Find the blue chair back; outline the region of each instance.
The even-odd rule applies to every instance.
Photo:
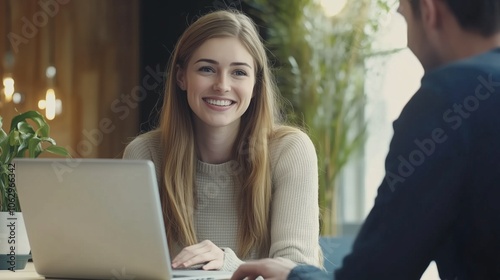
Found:
[[[333,275],[334,270],[340,268],[342,264],[343,258],[351,252],[353,243],[355,238],[354,236],[346,236],[330,237],[326,237],[322,236],[320,239],[320,246],[321,246],[324,258],[324,266],[329,275]]]

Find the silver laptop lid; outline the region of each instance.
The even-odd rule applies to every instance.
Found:
[[[153,162],[140,160],[102,159],[16,159],[15,164],[16,183],[22,211],[26,226],[36,271],[46,277],[106,279],[170,279],[170,262]]]

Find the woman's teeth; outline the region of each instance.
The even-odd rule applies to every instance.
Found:
[[[221,106],[230,106],[232,103],[232,101],[228,100],[221,100],[209,99],[205,99],[205,103],[206,102],[212,105]]]

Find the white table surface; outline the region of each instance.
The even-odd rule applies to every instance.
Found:
[[[47,280],[46,278],[36,273],[34,266],[32,262],[28,262],[25,268],[21,270],[17,270],[13,272],[9,270],[0,270],[0,280]],[[75,280],[73,279],[69,279],[57,278],[57,280]],[[52,279],[54,278],[50,278],[48,279]],[[260,279],[262,278],[257,278]]]
[[[0,279],[11,280],[34,280],[45,279],[45,278],[36,273],[32,262],[28,262],[25,268],[25,269],[20,270],[16,270],[13,272],[9,270],[0,270]]]

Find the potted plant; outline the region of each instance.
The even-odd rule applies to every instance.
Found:
[[[55,141],[49,137],[49,126],[44,117],[39,113],[35,111],[28,111],[14,117],[11,122],[11,126],[9,132],[5,132],[3,128],[2,118],[0,115],[0,269],[7,270],[23,269],[29,256],[30,249],[19,202],[15,186],[15,166],[11,161],[17,157],[24,157],[37,158],[40,154],[47,152],[62,156],[70,156],[65,148],[56,145]]]
[[[285,112],[289,121],[306,128],[317,149],[319,170],[319,203],[321,211],[321,236],[335,236],[341,234],[342,230],[338,217],[341,203],[338,199],[338,189],[343,182],[340,179],[344,167],[362,154],[367,134],[365,116],[365,107],[367,100],[365,94],[366,64],[367,58],[391,53],[392,51],[378,51],[373,44],[378,33],[381,18],[390,13],[392,0],[367,0],[347,1],[343,11],[335,17],[326,16],[320,2],[326,1],[306,0],[253,0],[244,2],[250,6],[250,12],[261,26],[265,26],[264,35],[268,49],[272,51],[271,57],[276,59],[276,76],[281,93],[289,102]],[[330,1],[332,5],[340,1]]]

